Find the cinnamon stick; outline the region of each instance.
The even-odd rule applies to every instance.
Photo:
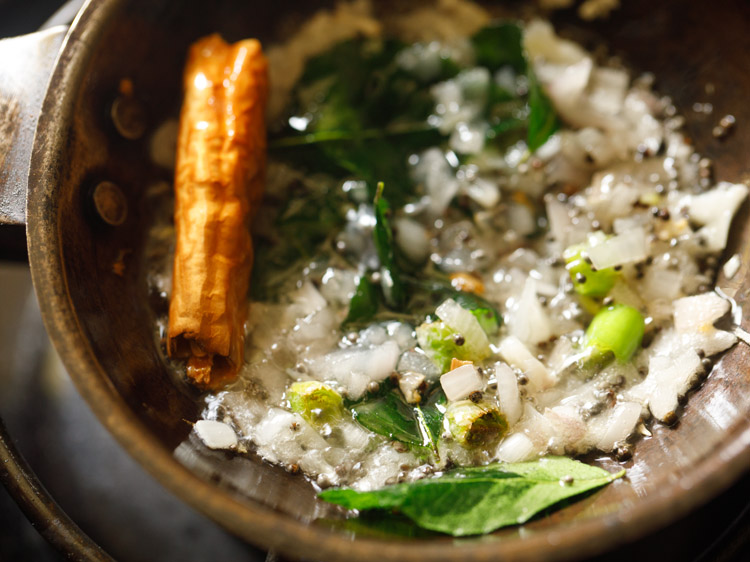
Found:
[[[229,45],[217,34],[197,40],[190,48],[184,72],[184,99],[180,117],[175,175],[175,215],[176,241],[167,346],[169,356],[186,360],[187,375],[197,386],[215,389],[236,377],[244,359],[244,324],[247,314],[247,295],[253,258],[250,222],[262,196],[266,159],[265,109],[268,95],[267,63],[258,40],[250,39]]]

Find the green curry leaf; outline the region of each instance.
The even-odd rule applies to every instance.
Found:
[[[550,100],[544,92],[536,76],[533,71],[529,70],[529,95],[528,99],[529,109],[529,117],[527,137],[527,144],[530,151],[533,152],[543,145],[548,139],[559,127],[559,120]]]
[[[396,510],[410,518],[420,527],[457,536],[475,535],[491,532],[501,527],[524,523],[541,512],[559,506],[563,502],[604,486],[624,475],[624,470],[616,474],[563,457],[547,457],[533,462],[515,463],[498,463],[477,467],[455,469],[436,477],[386,487],[379,490],[363,492],[343,488],[327,490],[319,494],[322,499],[351,509],[364,510],[378,509]]]
[[[426,445],[413,408],[405,402],[399,390],[394,388],[383,395],[351,406],[355,420],[365,428],[387,438],[411,445],[422,446]]]
[[[373,232],[375,246],[381,265],[381,285],[386,303],[392,308],[397,309],[402,308],[406,301],[406,292],[395,257],[395,245],[389,219],[391,212],[389,203],[383,196],[384,184],[380,181],[374,201],[376,223]]]
[[[427,399],[421,406],[408,404],[399,389],[389,384],[385,392],[381,392],[349,405],[355,420],[370,431],[417,448],[426,448],[437,455],[437,442],[442,432],[442,421],[446,399],[442,389],[438,386],[429,394]]]
[[[346,318],[343,323],[345,325],[357,322],[363,322],[372,319],[378,310],[380,300],[377,289],[369,278],[364,274],[360,279],[355,292],[350,302],[349,311]]]
[[[483,28],[472,37],[471,41],[475,50],[477,64],[488,68],[493,71],[505,66],[511,66],[517,73],[525,73],[527,65],[522,46],[522,29],[514,23],[502,22]]]

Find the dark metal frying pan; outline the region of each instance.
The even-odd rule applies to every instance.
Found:
[[[171,179],[149,161],[147,139],[157,124],[178,110],[181,67],[188,43],[203,34],[219,30],[229,40],[255,35],[268,43],[315,9],[311,2],[189,2],[174,0],[91,0],[66,35],[45,91],[43,79],[34,75],[29,92],[43,94],[35,137],[31,133],[36,116],[32,97],[15,119],[30,111],[29,120],[12,135],[14,145],[2,166],[0,212],[6,222],[26,222],[29,263],[48,332],[83,397],[125,448],[169,489],[247,541],[294,556],[327,560],[529,560],[578,557],[603,551],[662,526],[704,502],[732,483],[750,464],[750,353],[739,345],[722,359],[703,386],[692,395],[677,427],[655,427],[653,437],[639,443],[627,479],[545,519],[476,539],[408,538],[347,530],[318,520],[339,518],[338,512],[316,500],[313,488],[302,478],[254,459],[209,452],[187,439],[198,410],[196,396],[174,382],[159,354],[153,328],[154,311],[145,280],[143,250],[151,213],[145,193],[150,184]],[[750,5],[741,0],[722,3],[628,0],[611,21],[587,25],[564,13],[558,24],[592,44],[603,40],[638,70],[654,72],[658,90],[672,96],[681,112],[689,117],[687,130],[700,152],[713,159],[717,178],[741,182],[750,170],[750,104]],[[112,117],[121,78],[131,78],[145,123],[144,135],[124,135]],[[732,232],[731,252],[743,255],[743,268],[732,282],[719,281],[743,303],[750,289],[746,264],[750,256],[748,212],[744,209]],[[108,188],[128,211],[123,221],[97,210],[93,196]],[[729,139],[715,140],[710,131],[723,114],[734,114],[738,124]],[[711,102],[712,115],[692,112],[694,102]],[[48,34],[47,52],[54,52],[60,31]],[[397,4],[378,2],[376,10],[384,12]],[[120,275],[112,270],[117,261],[124,265]],[[173,454],[182,442],[180,461]],[[22,212],[26,185],[28,207]]]

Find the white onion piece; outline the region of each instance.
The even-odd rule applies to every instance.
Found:
[[[342,305],[349,304],[356,289],[358,279],[355,271],[346,269],[328,268],[323,276],[321,280],[320,293],[328,302]]]
[[[320,380],[334,380],[347,389],[350,398],[357,399],[363,395],[369,382],[379,382],[388,377],[394,370],[399,359],[400,351],[397,343],[391,339],[382,344],[369,349],[355,348],[335,351],[315,360],[312,365],[313,371]]]
[[[681,345],[688,348],[703,351],[706,356],[712,356],[728,349],[737,343],[737,337],[732,333],[711,327],[698,332],[682,334],[680,338]]]
[[[590,156],[598,166],[606,166],[616,156],[615,151],[606,135],[597,129],[590,127],[586,127],[573,134],[579,144],[585,155]]]
[[[235,449],[238,444],[238,439],[233,429],[228,425],[219,421],[199,420],[194,424],[194,430],[203,443],[209,448],[214,449]]]
[[[574,42],[560,38],[555,33],[551,24],[546,21],[535,19],[528,23],[524,30],[523,44],[530,59],[540,58],[552,64],[573,64],[588,56],[586,52],[581,46]]]
[[[405,372],[409,371],[423,374],[429,379],[434,379],[440,375],[440,370],[431,359],[421,352],[414,350],[408,350],[402,354],[397,366],[397,372]]]
[[[634,402],[620,402],[615,407],[612,412],[607,414],[608,418],[604,432],[600,437],[596,445],[598,449],[604,452],[612,451],[615,447],[616,443],[625,439],[632,433],[642,414],[642,406]]]
[[[679,332],[694,332],[708,329],[712,327],[715,322],[729,311],[730,307],[730,303],[714,292],[710,292],[699,295],[681,298],[674,302],[674,321],[675,329]]]
[[[423,384],[425,380],[425,375],[413,372],[407,372],[400,375],[398,383],[401,391],[407,403],[419,403],[422,395],[417,391]]]
[[[327,305],[327,301],[320,293],[311,282],[307,281],[296,291],[290,296],[295,303],[294,311],[297,316],[304,316],[320,310]]]
[[[705,241],[705,249],[709,251],[722,251],[726,245],[732,218],[748,194],[748,187],[743,184],[733,184],[726,182],[720,182],[715,188],[710,191],[692,197],[688,206],[691,219],[705,226],[695,234]]]
[[[531,386],[533,391],[543,390],[554,385],[556,381],[553,376],[537,358],[533,356],[526,346],[516,337],[512,336],[508,336],[499,343],[498,351],[502,358],[511,365],[522,371],[527,377]]]
[[[688,211],[692,220],[700,224],[709,224],[722,214],[727,213],[733,215],[747,195],[748,191],[748,187],[743,184],[734,184],[727,182],[720,182],[716,187],[704,193],[691,197],[688,207]]]
[[[621,119],[613,121],[614,127],[606,127],[616,134],[619,134],[624,148],[636,149],[641,144],[652,153],[657,153],[663,138],[663,128],[661,123],[653,117],[654,98],[652,94],[644,90],[635,88],[628,92],[624,101]],[[683,181],[689,181],[683,177]]]
[[[524,414],[522,420],[523,431],[535,445],[542,450],[547,450],[556,435],[556,431],[555,426],[529,403],[524,404]]]
[[[357,423],[346,422],[340,425],[341,430],[341,434],[343,438],[347,449],[351,452],[363,452],[368,446],[372,438],[372,434]]]
[[[451,149],[460,154],[477,154],[484,148],[487,130],[488,126],[484,123],[474,123],[468,124],[460,121],[455,127],[449,139],[449,145]]]
[[[271,462],[296,463],[304,470],[309,470],[316,473],[335,474],[332,466],[324,461],[319,455],[311,455],[305,456],[306,452],[313,450],[321,451],[326,449],[329,444],[300,416],[278,408],[270,408],[264,417],[254,429],[253,439],[263,457]]]
[[[402,352],[417,345],[413,327],[411,325],[397,321],[392,321],[387,324],[386,327],[387,334],[397,343]]]
[[[426,259],[430,250],[428,234],[423,226],[419,223],[411,219],[403,217],[398,217],[393,222],[393,228],[395,240],[399,247],[410,260],[418,264],[423,263]]]
[[[571,226],[568,208],[565,204],[553,197],[548,197],[545,204],[551,236],[563,247],[568,247],[567,233]]]
[[[545,410],[544,416],[552,425],[555,429],[556,436],[552,439],[557,449],[562,453],[566,450],[573,449],[578,442],[585,437],[587,428],[577,408],[567,405],[560,405]]]
[[[648,399],[648,406],[652,414],[661,421],[669,421],[676,411],[679,399],[692,387],[697,375],[703,367],[699,356],[694,351],[690,350],[680,356],[679,362],[675,362],[672,358],[660,356],[652,357],[649,363],[649,372],[647,379],[653,378],[650,395]]]
[[[537,296],[535,278],[527,277],[521,297],[512,300],[506,314],[506,319],[510,334],[527,344],[534,345],[549,340],[552,334],[549,319]]]
[[[508,209],[506,215],[508,223],[508,227],[519,236],[528,236],[535,232],[538,227],[537,220],[533,210],[527,205],[512,202],[508,204]]]
[[[368,327],[360,332],[359,339],[359,344],[362,346],[369,346],[382,345],[389,338],[385,328],[381,325],[376,324]]]
[[[741,265],[741,258],[739,254],[734,254],[723,266],[722,271],[727,280],[731,280],[735,276],[739,270]]]
[[[412,178],[418,183],[422,183],[428,195],[428,209],[432,215],[442,215],[459,189],[459,183],[443,151],[438,148],[430,148],[420,155],[417,163],[412,170]]]
[[[500,199],[500,192],[497,184],[484,178],[478,177],[463,186],[463,191],[474,201],[486,209],[494,208]]]
[[[512,369],[505,363],[499,362],[495,364],[495,376],[497,387],[497,397],[501,411],[505,414],[507,422],[511,426],[515,424],[520,419],[523,412],[523,404],[522,404],[516,376]]]
[[[496,454],[497,459],[502,462],[515,463],[531,459],[538,452],[533,442],[527,436],[522,433],[514,433],[503,440],[498,447]]]
[[[717,252],[723,250],[726,246],[732,219],[732,215],[728,214],[721,214],[715,220],[699,229],[696,233],[696,237],[704,243],[703,248],[710,252]]]
[[[644,277],[640,284],[642,296],[647,302],[651,302],[659,300],[666,301],[670,303],[679,297],[681,293],[682,281],[682,272],[660,267],[651,267],[647,269]]]
[[[447,299],[437,307],[435,314],[450,328],[455,332],[462,335],[474,348],[484,348],[489,346],[489,341],[486,334],[479,323],[476,317],[469,311],[462,307],[452,299]]]
[[[591,77],[591,93],[589,97],[591,103],[595,110],[603,114],[610,115],[617,115],[622,110],[629,81],[629,77],[627,72],[623,70],[600,67],[594,70]]]
[[[482,378],[476,368],[472,365],[466,364],[446,373],[440,377],[440,382],[447,398],[451,401],[460,400],[468,397],[474,392],[482,390],[483,384]]]
[[[563,66],[541,63],[534,66],[540,81],[544,84],[546,92],[556,108],[564,115],[575,111],[589,83],[593,68],[593,61],[587,57],[575,63],[567,66]]]
[[[588,255],[595,267],[601,269],[645,260],[648,256],[648,244],[644,228],[635,228],[629,231],[604,240],[595,242],[588,250]]]

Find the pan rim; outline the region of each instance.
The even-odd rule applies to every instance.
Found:
[[[202,479],[178,462],[136,417],[117,393],[88,345],[69,295],[58,225],[59,171],[65,162],[67,131],[72,127],[72,112],[85,71],[105,28],[113,22],[127,0],[89,0],[72,26],[64,42],[45,97],[35,137],[30,169],[27,214],[27,238],[32,279],[48,334],[78,390],[103,425],[136,460],[167,489],[238,536],[253,543],[291,556],[309,557],[311,552],[323,560],[487,560],[501,558],[511,560],[562,559],[596,554],[650,533],[705,503],[735,481],[750,465],[750,422],[738,422],[726,433],[716,450],[685,470],[683,478],[617,512],[538,531],[529,537],[492,540],[492,536],[461,540],[437,539],[406,541],[359,538],[304,522],[256,502],[242,500]]]

